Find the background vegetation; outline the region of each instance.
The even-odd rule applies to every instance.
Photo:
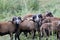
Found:
[[[36,13],[45,13],[46,11],[51,11],[55,17],[56,16],[56,17],[60,17],[60,0],[0,0],[0,21],[7,21],[7,20],[10,20],[13,16],[20,16],[23,17],[25,15],[29,13],[31,14],[33,13],[33,14],[36,14]],[[0,36],[0,40],[9,40],[9,38],[8,38],[10,36],[6,35],[6,36],[2,36],[2,37]],[[21,35],[21,40],[29,40],[29,39],[26,39],[26,37],[24,35],[23,36]],[[53,40],[55,40],[56,37],[55,37],[55,34],[54,37],[52,36],[50,38],[52,38]],[[35,39],[38,40],[38,37]],[[53,38],[52,37],[53,37]],[[30,39],[31,40],[31,39]]]

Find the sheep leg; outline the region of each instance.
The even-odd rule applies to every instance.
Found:
[[[57,39],[60,40],[60,32],[58,32],[57,35]]]
[[[35,36],[35,32],[37,32],[32,30],[31,35],[32,33],[32,39],[34,40]]]
[[[17,34],[15,34],[15,40],[17,40]]]
[[[20,32],[16,32],[15,35],[15,40],[18,40],[16,39],[20,40],[19,35],[22,33]]]
[[[19,35],[15,34],[15,40],[18,40],[16,39],[20,40]]]
[[[28,33],[31,35],[31,32]]]
[[[35,37],[35,35],[36,31],[34,31],[33,40]]]
[[[13,40],[13,34],[11,32],[10,35],[11,40]]]
[[[20,40],[19,35],[18,36],[18,40]]]
[[[41,40],[41,36],[40,31],[38,31],[39,39],[40,40]]]
[[[50,31],[49,31],[45,29],[44,32],[45,36],[47,37],[46,40],[48,40],[49,34],[50,36]]]
[[[24,34],[27,38],[27,32],[24,32]]]

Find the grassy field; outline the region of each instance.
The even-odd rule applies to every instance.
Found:
[[[43,14],[47,11],[51,11],[52,12],[54,16],[59,17],[60,17],[60,0],[0,0],[0,21],[5,21],[12,20],[10,19],[14,16],[21,16],[22,17],[27,14],[32,14],[33,13],[34,14],[43,13]],[[0,36],[0,40],[9,40],[9,38],[10,40],[9,35],[4,35],[6,36]],[[20,35],[21,40],[30,40],[32,39],[28,37],[28,39],[25,37],[23,33]],[[49,39],[50,40],[50,39],[53,40],[57,40],[56,37],[56,35],[52,35],[54,36],[50,36]],[[35,39],[35,40],[39,40],[38,37],[38,35]],[[45,36],[44,38],[41,39],[44,40],[45,40]]]

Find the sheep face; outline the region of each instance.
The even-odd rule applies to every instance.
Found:
[[[47,12],[46,15],[48,17],[53,17],[53,14],[51,12]]]
[[[42,21],[42,15],[40,14],[36,15],[34,15],[33,18],[32,18],[34,22],[38,22],[37,23]]]
[[[22,20],[21,21],[21,17],[13,17],[12,22],[12,23],[16,24],[20,24]]]

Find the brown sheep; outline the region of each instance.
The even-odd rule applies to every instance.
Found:
[[[26,32],[31,32],[34,40],[35,33],[34,35],[35,31],[35,25],[33,21],[29,20],[24,20],[20,25],[19,29],[17,30],[19,31],[18,34],[16,34],[14,35],[19,36],[21,32],[28,33]],[[15,38],[17,39],[18,37]]]
[[[11,39],[12,40],[13,40],[13,34],[15,31],[15,25],[10,22],[0,22],[0,35],[2,36],[8,34],[10,35]]]
[[[22,20],[18,18],[21,18],[19,17],[13,17],[12,21],[4,22],[0,22],[0,35],[2,36],[8,34],[10,35],[11,39],[12,40],[13,40],[13,33],[15,33],[17,29],[18,25],[17,27],[18,23]]]
[[[39,40],[41,39],[40,36],[40,30],[39,30],[42,24],[43,17],[42,14],[39,14],[35,15],[32,17],[33,21],[36,25],[36,31],[38,31],[39,36]]]
[[[60,33],[60,21],[54,21],[50,23],[46,23],[42,24],[42,26],[40,28],[41,36],[43,36],[43,34],[47,36],[51,35],[49,34],[53,32],[54,34],[56,32],[58,37],[60,37],[59,34],[60,36],[60,34],[57,33]]]

